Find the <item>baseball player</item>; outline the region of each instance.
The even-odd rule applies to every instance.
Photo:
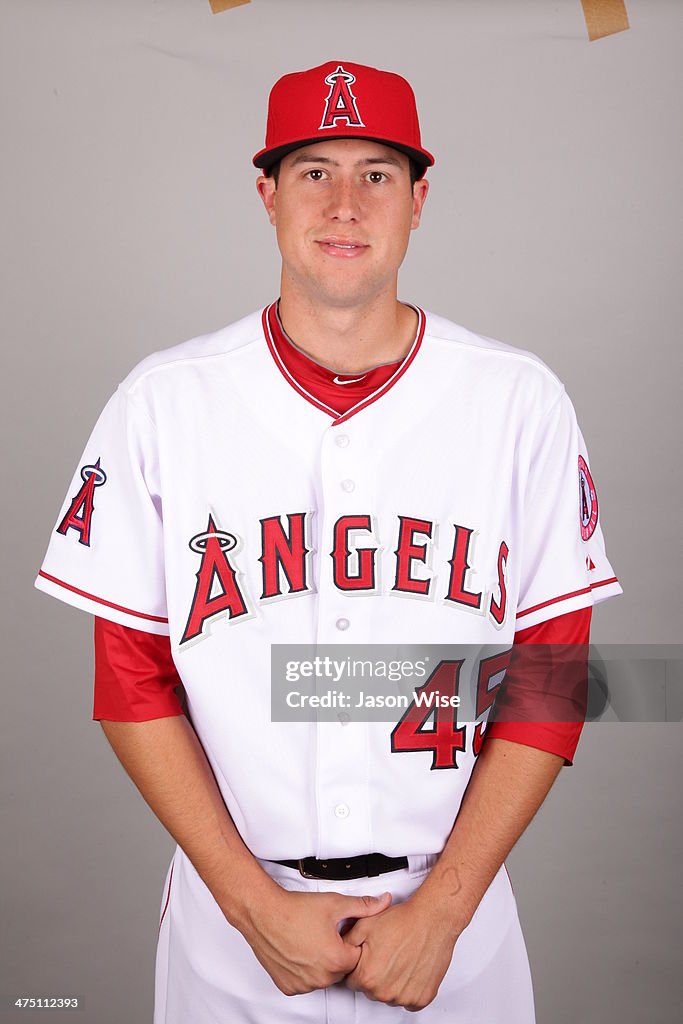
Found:
[[[64,498],[36,586],[96,616],[95,714],[122,763],[177,844],[163,888],[156,967],[155,1024],[295,1021],[367,1024],[398,1021],[407,1008],[423,1020],[465,1024],[533,1024],[534,1010],[529,965],[504,859],[544,799],[562,765],[572,761],[581,723],[494,722],[486,729],[486,707],[475,721],[458,721],[457,711],[420,719],[414,707],[393,722],[271,720],[271,644],[504,644],[587,643],[592,605],[622,591],[605,554],[597,492],[573,407],[559,379],[537,358],[397,299],[397,275],[427,197],[431,155],[422,145],[414,94],[402,76],[337,59],[278,80],[270,95],[265,147],[254,156],[258,191],[275,232],[283,263],[279,299],[236,323],[147,357],[118,386],[96,424]],[[439,682],[457,690],[452,671]]]

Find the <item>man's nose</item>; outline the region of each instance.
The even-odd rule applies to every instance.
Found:
[[[358,193],[358,186],[352,181],[340,179],[334,183],[330,192],[326,211],[329,218],[345,222],[360,219],[360,197]]]

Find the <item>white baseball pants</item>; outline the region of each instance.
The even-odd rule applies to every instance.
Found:
[[[293,997],[282,994],[252,952],[244,937],[227,922],[212,896],[183,851],[178,847],[168,870],[162,898],[156,965],[154,1024],[396,1024],[407,1021],[423,1024],[535,1024],[535,1015],[530,970],[514,898],[506,869],[501,867],[471,921],[456,943],[453,959],[434,1002],[417,1013],[377,1002],[340,984]],[[284,889],[312,892],[334,891],[350,895],[377,895],[389,889],[396,904],[410,896],[426,876],[436,859],[435,855],[409,857],[409,868],[375,877],[341,881],[306,879],[298,871],[262,860],[258,861]]]

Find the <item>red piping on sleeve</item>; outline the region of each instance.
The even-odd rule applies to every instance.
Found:
[[[548,600],[517,613],[517,619],[521,618],[543,608],[569,599],[575,597],[590,593],[593,589],[613,583],[618,582],[616,576],[605,580],[595,582],[584,588]]]
[[[161,623],[169,623],[167,618],[152,615],[133,610],[128,608],[105,600],[69,584],[41,570],[38,575],[72,592],[102,605],[125,613],[135,617]]]

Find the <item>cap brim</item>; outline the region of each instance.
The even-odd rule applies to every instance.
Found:
[[[276,147],[259,151],[253,158],[253,164],[258,168],[267,170],[289,153],[304,146],[319,143],[325,141],[333,141],[339,139],[359,138],[389,146],[404,153],[422,167],[422,176],[426,171],[428,167],[434,164],[434,157],[427,151],[411,147],[385,139],[362,135],[339,134],[327,136],[323,139],[318,136],[300,140]]]

